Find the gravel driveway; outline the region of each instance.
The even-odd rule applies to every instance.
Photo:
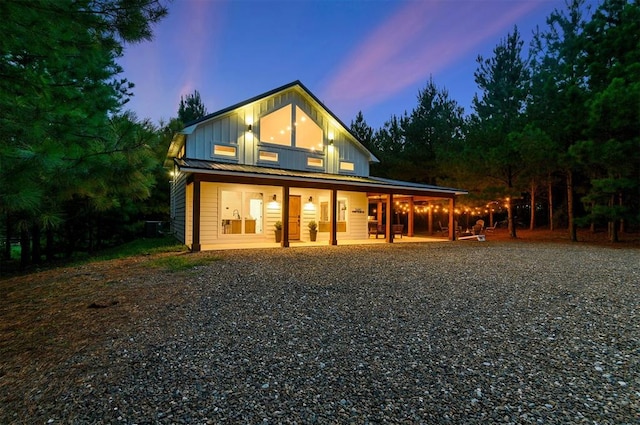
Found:
[[[97,347],[74,356],[57,371],[67,378],[54,399],[30,396],[39,406],[30,414],[35,423],[103,423],[374,424],[510,423],[515,424],[639,424],[640,412],[640,250],[571,245],[506,242],[447,242],[443,243],[252,250],[194,254],[220,256],[220,260],[184,273],[168,275],[173,284],[182,286],[189,301],[155,306],[132,326],[100,339]],[[29,422],[17,411],[14,420]]]

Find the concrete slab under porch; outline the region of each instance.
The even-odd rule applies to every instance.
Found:
[[[222,250],[245,249],[281,248],[281,244],[274,242],[240,242],[236,243],[229,243],[213,245],[203,245],[201,249],[204,251],[217,251]],[[450,242],[446,236],[432,235],[434,236],[418,235],[413,237],[403,236],[402,238],[398,237],[394,238],[394,244],[398,243],[402,244],[409,243],[421,243]],[[355,240],[343,239],[338,239],[337,245],[343,246],[346,245],[365,245],[386,244],[386,240],[382,237],[377,239],[371,236],[369,239],[359,239]],[[312,242],[310,241],[290,241],[289,248],[323,246],[330,246],[329,241],[325,240]]]

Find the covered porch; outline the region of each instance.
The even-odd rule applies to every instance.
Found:
[[[288,247],[299,244],[306,246],[348,244],[439,241],[456,239],[454,215],[456,197],[467,193],[461,190],[378,178],[295,171],[194,160],[177,159],[176,163],[180,170],[189,174],[187,181],[187,217],[192,251],[219,249],[228,249],[234,247]],[[218,223],[221,217],[210,209],[226,210],[221,201],[212,200],[216,188],[223,185],[236,185],[255,188],[264,188],[259,195],[265,200],[272,199],[265,205],[263,226],[265,230],[261,237],[248,235],[223,235],[217,240],[205,239],[211,235],[211,223]],[[319,222],[318,239],[313,242],[300,237],[301,231],[312,219]],[[278,221],[282,238],[277,242],[267,236],[273,235],[272,225]],[[426,228],[419,235],[416,231],[416,220],[419,214],[422,220],[427,220]],[[373,238],[367,228],[372,221],[380,231]],[[320,210],[308,211],[300,204],[305,204],[309,203]],[[434,221],[437,204],[441,223]],[[441,227],[447,229],[446,233],[441,232]]]

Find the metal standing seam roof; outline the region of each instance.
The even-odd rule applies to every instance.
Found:
[[[287,180],[312,181],[328,183],[338,183],[351,184],[355,186],[365,186],[383,189],[400,189],[404,190],[411,189],[447,194],[464,195],[469,193],[465,190],[382,178],[372,176],[366,177],[323,173],[302,171],[229,163],[184,158],[180,159],[176,158],[174,160],[179,169],[185,172],[209,174],[266,177]]]

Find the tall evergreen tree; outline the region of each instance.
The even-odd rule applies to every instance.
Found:
[[[590,173],[590,191],[583,200],[589,213],[586,219],[592,223],[602,219],[607,221],[610,240],[616,243],[621,222],[637,222],[640,217],[638,211],[640,187],[640,7],[638,2],[629,2],[622,0],[606,0],[596,11],[593,17],[585,26],[583,36],[585,43],[583,59],[588,77],[589,98],[586,104],[588,112],[588,123],[585,140],[572,145],[570,151]]]
[[[517,179],[523,168],[523,159],[509,134],[522,130],[524,126],[523,119],[524,103],[528,93],[530,78],[528,67],[522,56],[523,42],[516,27],[513,32],[494,49],[494,56],[488,59],[478,57],[478,68],[474,75],[476,83],[481,91],[481,96],[475,95],[473,101],[474,113],[471,118],[471,133],[466,156],[472,163],[475,170],[505,186],[508,196],[508,224],[510,237],[517,237],[511,198],[520,194]]]
[[[449,150],[462,136],[464,120],[463,116],[464,110],[455,101],[450,98],[447,89],[439,89],[431,78],[425,88],[418,93],[418,104],[409,115],[404,125],[404,131],[406,139],[406,145],[403,153],[412,167],[412,173],[415,181],[431,184],[438,184],[438,179],[446,176],[445,169],[438,165],[443,163],[441,154]]]
[[[350,129],[360,140],[368,150],[375,154],[375,150],[372,143],[373,133],[373,129],[369,126],[364,118],[362,111],[359,111],[356,116],[355,120],[351,121],[350,125]]]
[[[582,34],[585,23],[584,16],[586,8],[584,0],[571,0],[567,5],[567,11],[555,10],[547,20],[547,28],[537,33],[532,46],[532,65],[534,76],[533,95],[528,110],[530,119],[548,135],[554,146],[549,155],[550,160],[558,162],[559,169],[563,172],[566,181],[567,213],[570,240],[577,241],[577,225],[575,219],[575,186],[579,175],[576,160],[570,153],[569,148],[574,144],[583,139],[587,113],[585,105],[588,97],[587,79],[586,70],[582,58],[584,54],[584,41]]]
[[[192,122],[205,116],[207,113],[206,107],[203,103],[199,92],[195,89],[194,93],[186,95],[186,97],[181,96],[178,112],[178,118],[185,124]]]
[[[29,252],[29,239],[37,246],[39,239],[38,223],[59,224],[63,217],[54,218],[62,203],[61,199],[68,199],[73,193],[94,198],[98,186],[91,165],[99,158],[107,157],[128,148],[123,146],[111,151],[113,140],[108,140],[111,117],[116,116],[130,94],[132,84],[116,77],[122,71],[116,60],[123,52],[124,44],[150,39],[152,25],[168,13],[158,0],[37,0],[29,2],[9,0],[0,3],[0,13],[5,19],[0,31],[0,107],[0,162],[0,210],[11,227],[18,227],[22,233],[22,252]],[[34,231],[34,238],[30,238],[29,231]],[[122,160],[130,159],[125,155]]]
[[[372,139],[372,145],[380,160],[380,164],[375,164],[372,168],[376,175],[383,177],[399,179],[410,179],[411,175],[407,172],[408,168],[403,154],[405,147],[406,140],[403,127],[407,119],[406,114],[402,117],[398,117],[394,115],[386,122],[383,127],[374,132]]]

